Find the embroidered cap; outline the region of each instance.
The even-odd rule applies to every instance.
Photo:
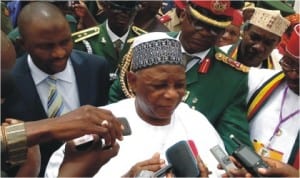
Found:
[[[300,24],[299,24],[295,26],[293,30],[290,38],[287,43],[285,50],[286,52],[295,57],[298,58],[300,57],[299,54],[300,33]]]
[[[167,64],[183,65],[183,60],[181,50],[181,45],[179,41],[169,36],[165,33],[161,32],[152,32],[136,37],[132,45],[133,50],[131,67],[132,71],[135,71],[154,66],[154,65]]]
[[[268,10],[260,8],[255,8],[254,14],[252,16],[249,23],[259,27],[276,35],[281,37],[288,27],[290,23],[288,20],[281,16],[280,11],[278,10]]]

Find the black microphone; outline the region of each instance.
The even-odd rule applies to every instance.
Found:
[[[200,175],[200,171],[198,167],[197,161],[194,154],[197,153],[196,148],[194,144],[191,140],[187,141],[183,140],[178,142],[166,150],[166,157],[168,161],[172,166],[172,170],[174,175],[177,177],[199,177]]]

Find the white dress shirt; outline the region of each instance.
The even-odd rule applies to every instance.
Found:
[[[127,32],[122,36],[120,37],[113,32],[112,31],[109,27],[108,22],[106,19],[106,27],[108,34],[110,38],[113,43],[117,41],[119,38],[122,42],[121,49],[123,48],[125,43],[126,43],[126,40],[130,30],[130,27],[129,27]]]
[[[57,80],[57,89],[60,95],[62,96],[64,104],[64,113],[66,113],[75,109],[79,107],[80,106],[78,89],[74,71],[70,58],[67,63],[66,68],[62,71],[53,75],[51,75],[58,79]],[[46,80],[49,75],[38,68],[34,63],[30,55],[29,54],[27,58],[31,74],[44,109],[47,114],[47,106],[49,90],[50,89],[48,84]]]

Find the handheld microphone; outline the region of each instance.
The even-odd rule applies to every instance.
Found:
[[[197,153],[195,145],[190,141],[184,141],[184,140],[178,142],[169,148],[166,152],[166,157],[168,161],[172,166],[172,168],[173,172],[176,177],[199,177],[200,175],[200,171],[198,167],[196,158],[195,158],[194,154]],[[195,151],[193,153],[192,149],[190,145],[192,145],[192,146]],[[189,142],[193,144],[189,145]]]

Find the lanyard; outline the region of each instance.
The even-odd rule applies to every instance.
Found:
[[[300,109],[298,109],[285,117],[282,116],[283,109],[284,103],[285,102],[288,88],[288,86],[287,86],[284,91],[283,96],[281,101],[280,112],[279,118],[279,122],[276,127],[271,137],[270,136],[268,147],[269,147],[271,142],[274,137],[278,132],[280,129],[280,127],[283,123],[291,118],[300,112]]]

